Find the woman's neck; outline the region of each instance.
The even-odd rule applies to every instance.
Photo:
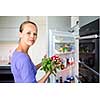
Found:
[[[23,52],[24,53],[28,54],[28,52],[29,46],[25,45],[24,43],[20,42],[16,50],[19,51]]]

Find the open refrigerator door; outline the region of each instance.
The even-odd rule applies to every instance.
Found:
[[[51,83],[75,83],[79,82],[78,79],[78,72],[79,74],[78,69],[79,54],[79,50],[77,49],[79,49],[78,45],[79,43],[77,39],[75,38],[79,35],[72,34],[74,33],[66,32],[59,31],[53,30],[49,30],[49,40],[48,38],[49,42],[48,41],[49,45],[49,50],[48,54],[50,58],[51,56],[56,54],[59,55],[60,58],[62,59],[64,66],[61,70],[57,70],[57,72],[56,76],[52,75],[50,76],[49,81]]]

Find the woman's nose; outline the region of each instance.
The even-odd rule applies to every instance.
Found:
[[[30,37],[32,37],[33,39],[34,35],[33,32],[32,34],[31,32]]]

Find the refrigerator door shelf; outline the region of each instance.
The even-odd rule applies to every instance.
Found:
[[[71,65],[67,65],[67,67],[57,73],[56,77],[58,80],[61,76],[62,78],[63,83],[65,81],[67,77],[69,77],[73,76],[74,78],[74,74],[72,70],[74,66],[75,68],[75,63]]]

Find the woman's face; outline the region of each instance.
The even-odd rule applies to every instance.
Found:
[[[37,32],[36,28],[33,24],[29,23],[28,23],[23,26],[23,30],[20,34],[21,42],[25,43],[26,45],[30,46],[34,44],[37,38]]]

